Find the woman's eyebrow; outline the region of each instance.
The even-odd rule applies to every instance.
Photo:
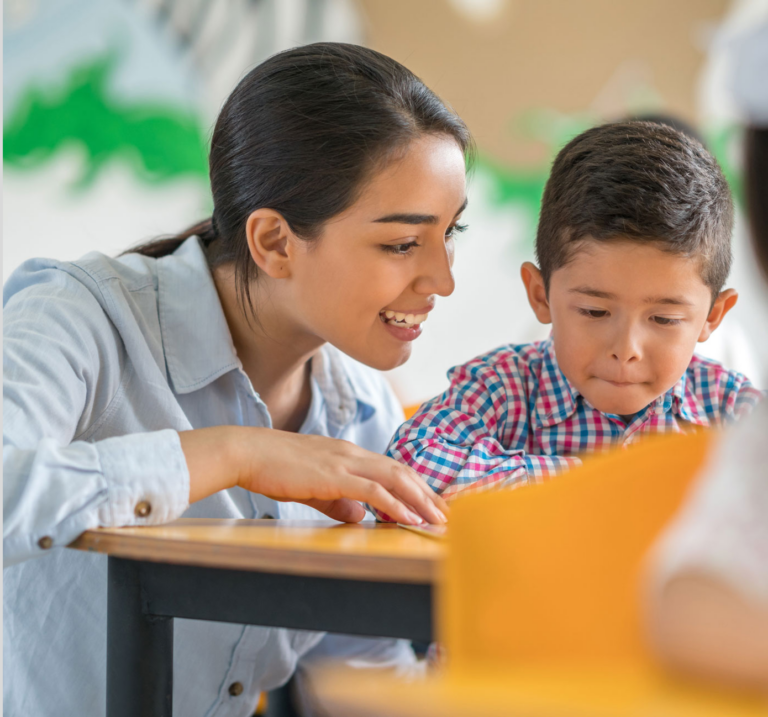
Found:
[[[373,220],[374,223],[394,223],[412,225],[429,224],[431,225],[439,223],[439,216],[431,214],[409,213],[393,213]],[[454,216],[458,216],[466,209],[468,202],[468,198],[465,198],[463,203]]]

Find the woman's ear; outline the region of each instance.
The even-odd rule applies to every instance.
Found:
[[[698,342],[702,342],[706,341],[720,324],[726,315],[735,305],[738,299],[738,294],[736,290],[732,289],[727,289],[719,293],[712,307],[700,334],[698,338]]]
[[[251,213],[246,222],[246,237],[250,253],[253,260],[262,272],[273,278],[288,278],[291,274],[291,262],[290,241],[296,238],[293,232],[285,219],[280,213],[268,208],[260,208]]]
[[[551,323],[551,313],[543,278],[540,270],[532,262],[525,262],[521,268],[521,275],[526,291],[529,303],[539,321],[544,324]]]

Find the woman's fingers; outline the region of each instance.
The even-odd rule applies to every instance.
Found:
[[[441,524],[447,521],[446,515],[439,506],[445,503],[424,481],[415,471],[387,457],[377,455],[372,458],[370,453],[355,465],[355,472],[359,475],[381,485],[417,513],[425,520],[434,524]]]
[[[387,514],[397,522],[417,525],[423,523],[423,518],[413,510],[401,499],[397,497],[380,483],[357,475],[349,474],[338,478],[338,486],[344,495],[369,505],[381,512]]]
[[[360,522],[365,516],[366,512],[362,505],[357,501],[346,498],[341,498],[334,500],[329,500],[313,499],[298,501],[315,509],[323,513],[329,517],[340,522],[355,523]]]

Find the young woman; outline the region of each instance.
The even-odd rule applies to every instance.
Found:
[[[212,136],[210,159],[213,217],[178,237],[154,242],[116,259],[95,253],[73,263],[34,259],[20,267],[6,283],[4,299],[4,562],[4,705],[6,714],[103,714],[105,705],[106,558],[63,549],[82,531],[92,527],[155,524],[186,516],[234,518],[326,516],[347,522],[363,519],[361,500],[403,522],[444,522],[444,504],[415,473],[380,455],[402,417],[397,402],[376,370],[402,365],[436,299],[452,292],[453,239],[465,204],[465,165],[472,146],[465,124],[407,69],[379,53],[352,45],[316,44],[279,54],[248,73],[224,105]],[[317,634],[176,620],[174,699],[177,714],[251,715],[258,692],[286,681],[298,659],[324,638]],[[228,687],[237,682],[244,688],[235,696]]]

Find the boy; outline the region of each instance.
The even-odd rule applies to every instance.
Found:
[[[593,128],[576,137],[558,154],[544,192],[536,242],[537,266],[527,261],[520,270],[530,304],[540,322],[553,324],[550,338],[542,342],[505,346],[449,371],[449,390],[426,404],[395,434],[387,453],[418,470],[434,490],[448,498],[463,490],[539,481],[580,461],[578,455],[628,444],[651,432],[677,432],[724,425],[750,411],[762,395],[743,376],[693,353],[696,343],[706,341],[737,301],[737,292],[723,288],[731,263],[732,203],[727,183],[716,161],[698,142],[669,127],[649,122],[622,122]]]

